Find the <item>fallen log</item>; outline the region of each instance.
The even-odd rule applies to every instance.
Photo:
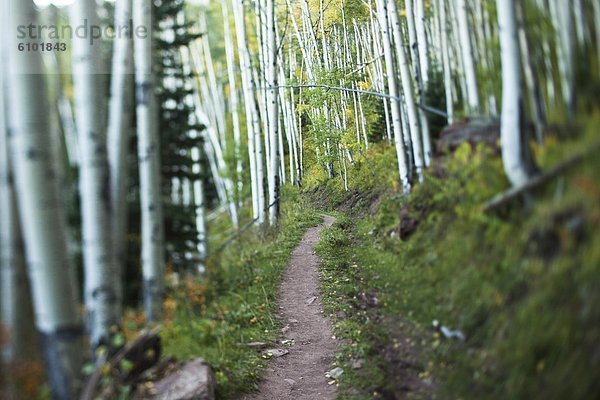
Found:
[[[484,208],[484,212],[489,212],[497,209],[508,203],[514,199],[538,187],[559,175],[565,172],[579,163],[588,156],[595,152],[600,147],[600,143],[599,141],[585,151],[577,154],[569,158],[544,172],[538,174],[522,185],[513,187],[506,191],[497,195],[485,204]]]

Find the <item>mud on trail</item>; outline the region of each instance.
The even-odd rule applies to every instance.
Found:
[[[320,260],[315,253],[315,247],[319,240],[319,234],[323,228],[331,226],[334,221],[333,217],[325,216],[323,224],[309,229],[293,252],[279,289],[279,316],[284,324],[280,342],[290,345],[280,347],[290,352],[282,356],[272,358],[263,379],[259,384],[257,392],[245,396],[243,400],[277,400],[296,399],[309,400],[334,399],[336,394],[336,385],[330,385],[325,373],[330,369],[335,358],[336,340],[332,338],[332,324],[323,313],[319,290],[320,284],[319,274]]]

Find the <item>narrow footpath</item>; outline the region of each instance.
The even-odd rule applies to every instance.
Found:
[[[319,240],[319,234],[323,228],[331,226],[334,221],[333,217],[325,216],[322,224],[307,231],[302,240],[293,252],[279,291],[279,315],[284,324],[280,341],[280,348],[290,352],[284,355],[273,357],[257,392],[246,396],[243,400],[276,400],[297,399],[308,400],[335,399],[336,388],[325,375],[330,368],[335,358],[336,340],[332,338],[332,328],[331,323],[322,312],[322,307],[319,290],[320,281],[319,276],[320,260],[314,249]]]

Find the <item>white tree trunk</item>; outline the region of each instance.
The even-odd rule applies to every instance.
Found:
[[[456,0],[457,4],[456,9],[458,22],[460,47],[463,62],[467,93],[467,104],[469,111],[478,113],[480,110],[479,92],[475,64],[473,54],[473,48],[470,35],[468,17],[468,0]]]
[[[397,8],[395,0],[387,0],[388,6],[388,14],[391,22],[400,71],[405,104],[407,113],[409,130],[412,146],[412,152],[418,179],[422,182],[425,164],[423,156],[423,148],[421,138],[421,134],[415,101],[414,93],[408,59],[405,50],[405,41],[402,34]]]
[[[28,283],[21,229],[18,213],[10,162],[10,152],[8,146],[8,122],[6,116],[7,107],[5,102],[6,86],[4,81],[6,69],[4,61],[0,59],[0,307],[0,325],[7,336],[0,346],[0,359],[9,372],[11,362],[25,360],[32,355],[34,326],[32,309],[30,288]],[[6,45],[0,48],[6,55]]]
[[[106,135],[103,131],[102,108],[103,95],[98,67],[100,63],[100,40],[91,46],[89,37],[80,38],[76,35],[73,40],[73,75],[76,123],[79,139],[81,159],[80,166],[80,188],[84,266],[84,296],[86,311],[86,326],[91,338],[92,348],[108,343],[111,327],[119,323],[116,304],[116,280],[114,262],[109,239],[112,216],[110,210],[110,191],[106,139]],[[87,22],[90,26],[99,25],[95,0],[80,0],[72,5],[70,11],[70,21],[73,26],[80,26]]]
[[[239,113],[239,98],[235,70],[235,62],[234,43],[230,26],[228,6],[227,2],[222,2],[222,8],[224,23],[224,36],[226,55],[227,68],[229,84],[229,92],[230,110],[232,118],[234,139],[234,153],[236,165],[236,173],[237,203],[241,205],[241,198],[243,186],[242,174],[243,170],[241,154],[241,131]]]
[[[266,8],[267,26],[267,68],[266,75],[268,118],[268,130],[270,149],[270,173],[268,177],[269,187],[269,221],[271,225],[276,224],[279,216],[280,177],[279,168],[279,125],[278,86],[277,46],[276,35],[276,25],[275,4],[275,0],[267,0]]]
[[[236,32],[238,51],[240,59],[240,63],[246,120],[248,143],[249,163],[251,180],[253,213],[254,218],[260,218],[262,214],[260,198],[261,194],[258,180],[262,180],[262,175],[258,175],[257,156],[257,146],[255,142],[255,132],[260,130],[260,122],[258,112],[258,108],[254,91],[254,85],[252,77],[252,68],[247,41],[244,13],[244,7],[241,0],[232,0]]]
[[[71,265],[67,249],[66,220],[62,199],[59,189],[57,162],[53,158],[51,138],[49,128],[48,101],[40,52],[18,52],[17,43],[12,40],[8,52],[8,73],[9,123],[11,135],[12,164],[25,246],[29,277],[32,289],[36,324],[40,339],[49,380],[54,397],[58,399],[75,399],[78,390],[82,351],[81,342],[81,326],[78,310],[75,272]],[[11,1],[11,27],[36,23],[36,13],[31,1]]]
[[[452,125],[454,121],[453,87],[454,87],[452,80],[452,72],[449,53],[449,44],[448,37],[449,27],[447,19],[446,6],[446,0],[437,0],[437,4],[439,9],[439,15],[441,27],[441,43],[440,43],[442,55],[442,65],[445,91],[447,120],[448,125]]]
[[[502,156],[505,172],[513,186],[519,186],[527,182],[530,176],[530,171],[525,154],[528,150],[521,131],[521,123],[522,117],[521,68],[514,0],[497,0],[498,20],[500,36],[502,71],[503,102],[501,120],[501,134]]]
[[[388,10],[384,0],[377,0],[378,16],[383,44],[383,50],[385,59],[388,84],[388,92],[391,97],[391,108],[394,138],[397,156],[400,179],[404,192],[409,194],[410,188],[410,184],[406,151],[402,136],[401,115],[401,104],[395,75],[394,56],[388,30]]]
[[[164,232],[163,209],[160,181],[160,160],[157,113],[157,103],[154,92],[155,84],[151,61],[152,45],[150,35],[145,38],[134,35],[134,50],[136,81],[136,102],[138,138],[138,151],[140,178],[140,190],[142,225],[142,265],[144,284],[144,308],[148,322],[157,322],[161,316],[164,287]],[[133,18],[134,26],[145,26],[150,33],[152,24],[152,2],[148,0],[135,0],[133,6]]]
[[[424,87],[427,88],[429,80],[429,49],[426,31],[426,21],[424,0],[415,0],[414,15],[418,49],[421,78]]]
[[[127,163],[128,147],[133,116],[133,71],[132,40],[124,35],[120,35],[115,38],[113,49],[111,91],[107,135],[111,201],[111,208],[113,213],[111,234],[116,282],[115,288],[117,315],[121,315],[123,296],[123,272],[126,255],[127,209],[126,193],[128,178],[127,172],[129,168]],[[132,0],[118,0],[115,5],[115,26],[127,26],[132,16]]]

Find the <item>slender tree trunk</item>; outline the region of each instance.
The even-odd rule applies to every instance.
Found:
[[[111,207],[113,214],[111,234],[116,282],[115,288],[117,315],[120,316],[122,312],[123,292],[123,272],[126,255],[127,207],[126,195],[128,178],[127,173],[128,169],[127,160],[129,140],[133,117],[133,70],[132,39],[124,35],[118,35],[115,39],[113,51],[111,90],[107,136],[108,140],[108,150],[111,202]],[[127,26],[132,16],[132,0],[117,0],[115,7],[115,26]]]
[[[54,158],[49,128],[48,101],[41,57],[39,52],[19,52],[16,43],[11,43],[8,52],[8,70],[9,126],[11,131],[12,169],[14,173],[20,220],[22,224],[28,269],[33,296],[36,326],[40,337],[44,359],[53,396],[57,399],[75,399],[78,392],[82,350],[81,343],[81,324],[78,312],[75,272],[71,265],[67,249],[66,228],[66,218],[59,189],[57,162]],[[36,23],[36,13],[32,2],[22,1],[11,1],[11,27]],[[35,39],[28,38],[24,40],[33,43]]]
[[[222,8],[224,23],[224,35],[229,86],[229,99],[233,125],[234,143],[234,153],[236,165],[236,173],[237,203],[241,205],[241,198],[243,186],[242,173],[243,171],[241,153],[241,131],[239,113],[239,98],[236,80],[235,67],[235,58],[232,34],[230,26],[228,6],[227,2],[222,2]]]
[[[276,25],[275,4],[275,0],[267,0],[267,7],[266,11],[267,17],[267,72],[266,76],[268,117],[270,153],[269,195],[269,220],[271,225],[276,224],[279,216],[280,178],[279,169],[279,135],[278,131],[279,127],[278,84],[277,48],[276,33]]]
[[[479,113],[480,111],[479,91],[478,87],[476,69],[473,54],[473,48],[469,29],[467,0],[457,0],[457,6],[456,8],[458,23],[461,53],[464,66],[464,72],[466,80],[467,98],[467,106],[471,112]]]
[[[401,104],[398,91],[395,73],[394,56],[390,40],[388,29],[388,10],[384,0],[377,0],[378,12],[378,16],[383,44],[383,49],[386,65],[386,70],[388,78],[388,91],[390,96],[392,96],[391,102],[392,118],[394,135],[400,179],[405,193],[410,192],[410,182],[408,172],[408,166],[405,147],[402,136],[401,115]]]
[[[437,0],[439,11],[439,15],[441,27],[441,43],[440,43],[442,55],[442,66],[444,78],[444,82],[446,102],[447,124],[452,125],[454,121],[453,87],[451,66],[449,54],[449,49],[448,34],[449,30],[446,9],[446,0]]]
[[[140,178],[140,190],[142,226],[142,266],[144,283],[143,292],[145,312],[148,322],[155,322],[161,319],[164,287],[164,232],[163,209],[160,181],[160,158],[158,134],[157,107],[157,102],[154,91],[155,85],[151,62],[152,44],[150,35],[144,38],[139,35],[134,35],[134,48],[136,83],[136,102],[138,138],[138,151]],[[148,0],[134,0],[133,9],[133,22],[135,27],[144,26],[150,33],[152,24],[152,2]]]
[[[0,67],[0,236],[0,325],[7,336],[5,341],[0,346],[0,358],[6,369],[6,375],[10,375],[12,362],[27,360],[32,356],[34,327],[30,288],[28,283],[21,229],[14,186],[14,179],[11,171],[8,135],[7,107],[5,102],[6,96],[6,86],[4,81],[6,71],[5,62],[1,59]],[[6,55],[6,45],[0,48]]]
[[[102,344],[108,344],[111,327],[119,323],[116,304],[116,280],[114,262],[110,244],[110,222],[113,221],[110,206],[110,189],[106,140],[106,135],[103,129],[101,101],[104,97],[98,67],[100,63],[100,40],[92,45],[89,38],[80,38],[76,35],[73,41],[73,75],[76,121],[81,154],[80,175],[80,188],[84,265],[85,274],[84,287],[84,296],[86,312],[86,326],[91,338],[92,350]],[[73,26],[90,25],[98,25],[95,0],[80,0],[72,5],[70,11],[70,21]]]
[[[558,42],[558,57],[559,71],[561,75],[562,93],[563,99],[569,119],[574,118],[575,106],[574,64],[573,33],[572,5],[571,2],[560,0],[550,0],[550,8]]]
[[[421,132],[418,119],[414,93],[408,59],[405,50],[405,41],[402,33],[395,0],[387,0],[388,4],[388,14],[391,22],[400,72],[404,97],[404,103],[407,111],[409,131],[412,145],[412,151],[418,179],[422,182],[423,176],[423,170],[425,166],[421,136]]]
[[[529,162],[530,158],[528,145],[521,130],[523,114],[522,115],[521,68],[515,5],[513,0],[497,0],[498,18],[500,37],[502,68],[503,103],[501,121],[501,133],[502,155],[505,172],[513,186],[519,186],[525,183],[531,177],[533,170]]]
[[[546,117],[538,82],[535,75],[534,70],[533,61],[529,50],[530,46],[525,28],[525,23],[523,5],[518,3],[516,7],[518,30],[520,55],[523,62],[524,75],[530,101],[530,110],[533,116],[537,142],[541,144],[543,140],[543,136],[546,124]]]

